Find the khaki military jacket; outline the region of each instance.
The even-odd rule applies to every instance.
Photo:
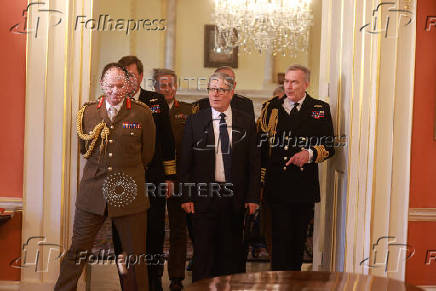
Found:
[[[105,124],[109,132],[106,137],[99,136],[85,166],[79,188],[76,207],[96,214],[103,215],[107,207],[108,215],[112,217],[132,214],[144,211],[149,208],[149,202],[145,192],[145,173],[146,167],[153,157],[155,144],[155,127],[151,110],[143,103],[126,98],[121,108],[114,120],[110,121],[106,108],[106,102],[102,96],[98,102],[86,103],[82,119],[82,132],[89,135],[99,123]],[[90,148],[92,141],[85,141],[79,136],[81,153],[83,154]]]

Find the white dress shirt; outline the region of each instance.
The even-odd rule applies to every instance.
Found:
[[[174,104],[174,98],[168,105],[170,110],[171,108],[172,110],[172,108]]]
[[[124,102],[125,98],[122,101],[117,104],[118,105],[112,106],[107,100],[106,98],[106,109],[108,113],[108,117],[109,115],[109,109],[111,106],[115,108],[117,110],[117,114],[119,113]]]
[[[291,101],[290,99],[286,97],[284,100],[283,107],[285,111],[289,114],[291,113],[289,112],[293,109],[295,102]],[[301,99],[297,102],[299,103],[297,107],[296,108],[299,112],[301,108],[303,103],[306,98],[306,92],[302,99]]]
[[[286,97],[284,100],[283,105],[284,110],[289,114],[294,107],[294,104],[297,103],[290,100],[290,99]],[[300,111],[303,103],[306,98],[307,94],[306,92],[302,99],[296,102],[299,103],[296,107],[297,110]],[[309,159],[308,163],[311,163],[313,159],[313,153],[312,149],[309,148],[305,150],[307,150],[309,154]]]
[[[220,116],[221,112],[218,111],[211,107],[212,111],[212,117],[213,127],[215,139],[215,181],[220,182],[226,182],[222,155],[221,146],[221,141],[219,141],[220,132],[219,125],[221,117]],[[230,147],[232,144],[232,112],[230,104],[229,107],[223,112],[225,115],[225,120],[227,124],[227,130],[229,137]]]

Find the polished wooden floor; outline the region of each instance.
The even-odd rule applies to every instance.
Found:
[[[117,271],[115,265],[96,265],[91,267],[90,272],[90,277],[88,283],[88,291],[119,291],[121,290],[118,279]],[[270,270],[270,266],[269,262],[247,262],[247,272],[257,272],[266,271]],[[165,270],[163,280],[163,288],[165,291],[169,290],[169,281],[166,263],[165,265]],[[184,286],[186,287],[190,285],[192,279],[191,272],[186,271],[186,277],[184,281]],[[311,264],[304,264],[302,268],[304,270],[311,270]]]

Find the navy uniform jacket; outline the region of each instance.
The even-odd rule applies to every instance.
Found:
[[[85,134],[91,134],[97,124],[105,124],[109,133],[104,141],[98,133],[94,149],[90,153],[83,171],[83,175],[80,184],[76,204],[77,208],[99,215],[104,215],[106,206],[110,217],[121,216],[137,213],[144,211],[149,208],[149,202],[145,192],[145,167],[153,157],[155,145],[155,126],[150,109],[143,103],[126,98],[115,119],[111,122],[107,113],[104,97],[97,101],[85,103],[81,110],[83,114],[81,131]],[[107,177],[115,183],[122,182],[123,187],[136,186],[136,198],[129,203],[117,206],[113,199],[105,200],[103,188]],[[80,153],[85,154],[90,148],[91,141],[80,140]],[[120,180],[116,173],[122,173],[134,180]],[[109,193],[118,194],[114,187]],[[128,197],[131,192],[126,191],[124,196]],[[100,144],[104,145],[100,152]]]
[[[230,103],[231,107],[240,111],[244,112],[252,118],[253,122],[255,118],[253,102],[248,98],[241,95],[235,94],[234,94]],[[210,108],[209,98],[203,98],[193,103],[193,111],[194,113],[198,111],[203,109]]]
[[[141,89],[141,92],[139,96],[139,100],[149,106],[152,112],[156,128],[156,151],[151,162],[148,167],[147,176],[147,181],[154,183],[159,183],[165,180],[175,180],[176,176],[175,145],[169,117],[169,108],[164,98],[164,96],[158,93]]]
[[[176,100],[174,100],[174,104],[170,110],[170,120],[173,133],[175,141],[176,155],[176,163],[177,173],[179,173],[180,160],[180,156],[183,136],[184,129],[186,121],[188,117],[192,112],[192,105],[188,103]]]
[[[273,203],[320,202],[320,192],[318,174],[318,164],[335,155],[334,144],[333,128],[329,105],[323,101],[314,99],[307,95],[294,122],[283,108],[284,98],[280,99],[276,98],[267,103],[263,109],[260,119],[260,131],[259,142],[261,146],[262,158],[262,176],[264,184],[264,191],[266,200]],[[302,169],[292,164],[285,166],[286,162],[295,154],[303,149],[312,149],[313,153],[312,163],[305,164]]]

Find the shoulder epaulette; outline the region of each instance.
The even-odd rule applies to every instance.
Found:
[[[192,105],[192,114],[194,114],[198,112],[199,110],[199,106],[200,108],[199,102],[194,102]]]
[[[98,100],[94,100],[92,101],[88,101],[83,104],[82,107],[85,106],[92,105],[93,104],[97,104],[98,102]]]
[[[279,97],[275,96],[273,96],[267,100],[262,104],[262,108],[269,104],[271,102],[277,99]]]
[[[148,106],[144,103],[138,100],[132,99],[131,100],[132,102],[145,108],[150,109],[149,106]]]

